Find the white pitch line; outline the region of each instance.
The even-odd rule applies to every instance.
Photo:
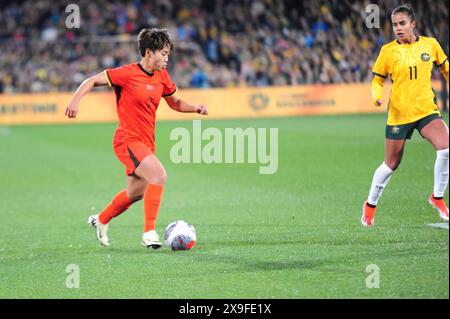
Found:
[[[436,228],[446,229],[449,230],[449,224],[447,223],[431,223],[433,224],[428,224],[428,226]]]

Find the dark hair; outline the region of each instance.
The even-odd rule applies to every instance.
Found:
[[[404,13],[408,15],[411,20],[411,21],[415,21],[416,19],[415,13],[411,6],[407,4],[403,4],[395,8],[392,12],[391,17],[399,13]]]
[[[138,45],[139,51],[142,57],[144,57],[146,49],[150,49],[153,52],[164,49],[167,46],[169,46],[171,51],[173,48],[173,44],[170,39],[170,36],[167,29],[159,29],[155,28],[149,29],[145,28],[140,31],[138,38]]]

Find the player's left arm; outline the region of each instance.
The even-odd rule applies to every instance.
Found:
[[[207,106],[202,104],[196,105],[190,104],[181,99],[176,95],[177,91],[177,87],[172,81],[169,74],[165,68],[162,72],[162,76],[163,92],[162,97],[164,97],[169,107],[176,111],[186,113],[198,113],[202,115],[208,115],[208,111]]]
[[[434,40],[435,64],[439,67],[439,68],[441,72],[444,76],[448,83],[449,77],[449,64],[448,59],[442,48],[438,42],[437,40]]]
[[[202,104],[196,105],[190,104],[181,99],[174,94],[169,96],[164,97],[168,105],[174,110],[179,112],[188,113],[198,113],[202,115],[208,115],[208,110],[207,106]]]
[[[442,74],[443,74],[447,81],[448,83],[449,79],[449,64],[448,60],[446,60],[443,65],[440,66],[440,70]]]

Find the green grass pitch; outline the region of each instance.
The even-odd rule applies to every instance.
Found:
[[[426,202],[432,190],[435,153],[431,145],[420,138],[417,132],[407,145],[403,162],[388,186],[379,205],[375,228],[368,229],[360,226],[360,210],[368,192],[373,172],[383,159],[384,115],[351,115],[221,121],[203,121],[203,127],[275,127],[279,128],[279,169],[275,175],[259,175],[257,164],[172,164],[168,153],[175,142],[169,139],[171,130],[179,126],[192,130],[192,122],[159,122],[157,129],[157,154],[169,174],[157,225],[160,236],[169,222],[179,219],[190,221],[197,228],[198,244],[190,251],[173,252],[166,246],[157,251],[140,247],[143,224],[143,204],[139,202],[110,224],[109,233],[111,246],[106,248],[99,245],[91,228],[86,223],[89,215],[102,209],[125,184],[124,169],[115,157],[111,146],[115,124],[102,124],[0,127],[0,298],[422,298],[449,298],[449,230],[432,228],[426,224],[440,222],[438,215]],[[66,288],[67,265],[78,265],[80,272],[79,288]],[[373,264],[379,267],[380,287],[368,289],[366,267]]]

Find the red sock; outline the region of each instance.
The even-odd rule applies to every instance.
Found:
[[[112,218],[116,217],[122,213],[129,208],[129,207],[133,202],[129,199],[127,195],[126,190],[124,190],[115,195],[115,196],[111,202],[108,205],[99,215],[99,219],[100,223],[105,224],[107,224]]]
[[[144,211],[145,215],[144,218],[144,232],[151,230],[155,230],[155,224],[159,209],[162,197],[163,186],[153,184],[149,184],[145,192],[144,197]]]

